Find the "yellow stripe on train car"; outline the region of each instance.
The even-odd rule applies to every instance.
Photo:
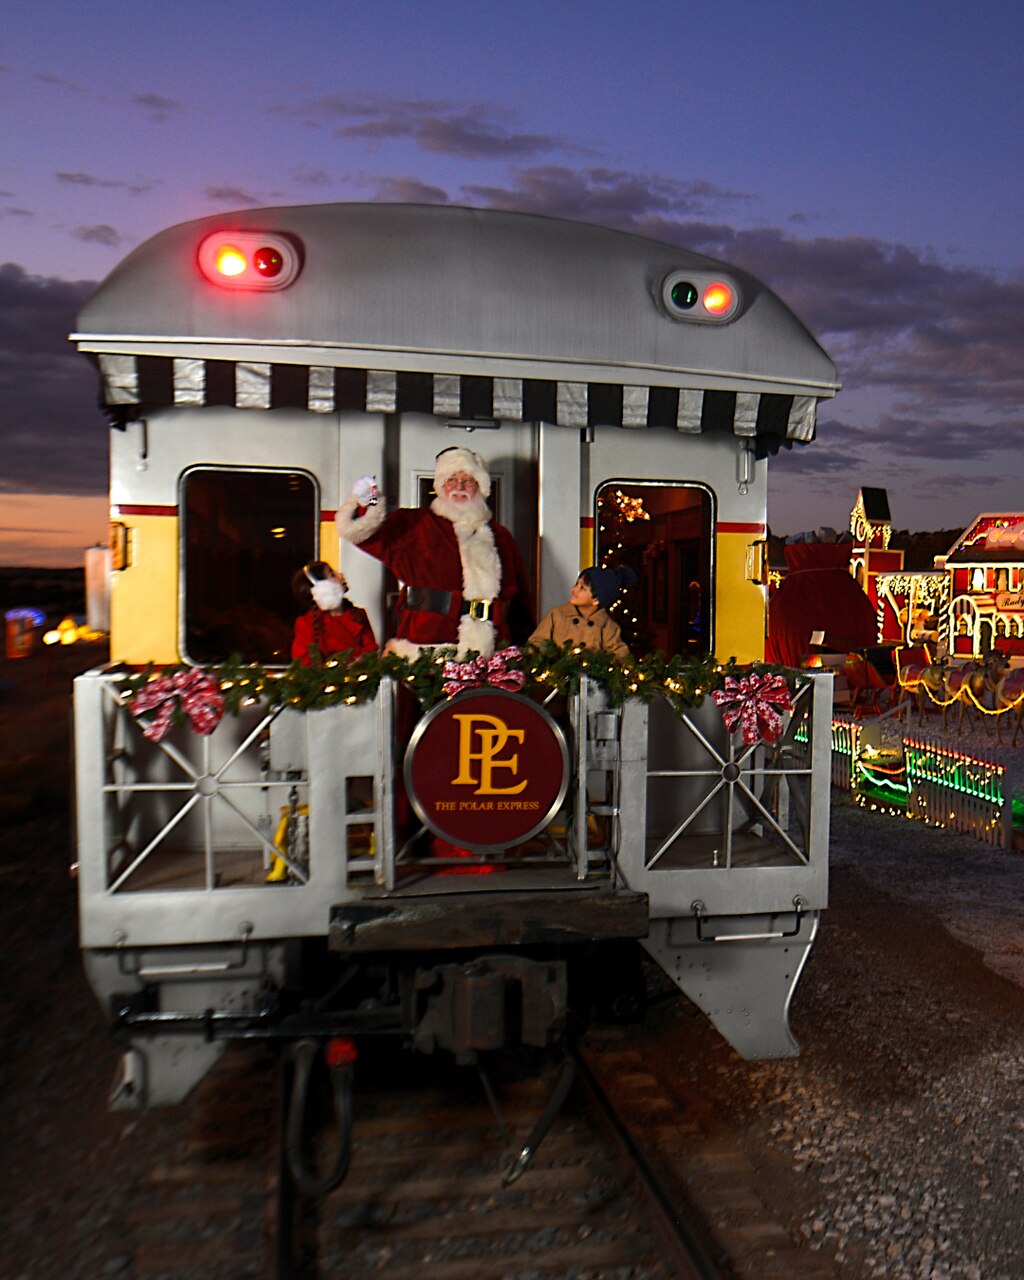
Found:
[[[716,657],[723,661],[733,656],[741,663],[763,661],[765,650],[766,613],[766,593],[762,585],[746,580],[747,550],[753,535],[748,531],[723,533],[719,531],[716,537],[716,625],[715,648]]]
[[[177,599],[179,550],[178,539],[178,519],[171,515],[121,514],[120,518],[127,528],[129,562],[127,567],[111,574],[111,659],[112,663],[173,665],[181,660],[178,643]]]
[[[126,567],[111,574],[111,661],[137,665],[173,665],[181,662],[177,608],[179,593],[179,519],[171,514],[151,515],[119,512],[119,522],[125,527]],[[320,555],[337,542],[333,519],[319,524]]]

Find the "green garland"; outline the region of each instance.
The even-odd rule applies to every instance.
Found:
[[[677,713],[699,705],[707,694],[723,685],[728,670],[719,666],[710,655],[700,659],[652,653],[639,660],[632,657],[621,660],[606,652],[574,648],[568,642],[560,647],[549,640],[537,646],[524,648],[521,662],[509,664],[525,672],[527,690],[532,686],[569,695],[577,693],[583,676],[588,678],[605,690],[612,705],[620,705],[632,696],[649,703],[657,696],[664,697]]]
[[[217,682],[228,713],[237,715],[243,706],[259,701],[272,708],[290,706],[303,711],[373,700],[385,677],[407,685],[425,710],[444,698],[444,665],[455,658],[454,647],[439,647],[422,653],[412,660],[392,654],[370,653],[353,660],[347,652],[323,659],[314,648],[311,666],[295,662],[284,669],[270,669],[234,655],[223,663],[201,668]],[[724,685],[725,677],[743,674],[733,658],[721,665],[712,657],[694,658],[656,653],[637,659],[629,657],[621,661],[610,654],[546,642],[520,649],[521,657],[509,659],[508,668],[524,672],[524,692],[575,694],[585,676],[605,690],[612,705],[620,705],[632,696],[648,704],[660,695],[679,713],[701,704],[705,696]],[[126,679],[123,686],[128,702],[150,679],[191,668],[185,666],[157,668],[150,666]],[[756,664],[754,670],[778,672],[783,669]]]

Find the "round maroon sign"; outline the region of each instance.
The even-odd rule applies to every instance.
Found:
[[[466,848],[489,852],[520,844],[544,828],[560,807],[568,786],[568,753],[563,732],[545,710],[528,699],[500,689],[470,689],[433,708],[416,726],[405,755],[404,772],[407,791],[418,816],[433,833]]]

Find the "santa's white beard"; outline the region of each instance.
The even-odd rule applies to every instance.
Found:
[[[461,501],[457,501],[439,493],[431,503],[431,511],[455,524],[475,526],[490,522],[492,514],[483,496],[479,492],[471,498]]]
[[[479,494],[461,503],[440,495],[431,503],[431,511],[452,523],[458,543],[463,572],[462,593],[465,599],[493,600],[498,596],[501,585],[501,566],[490,524],[491,512],[484,498]],[[464,616],[459,620],[457,657],[462,661],[469,652],[477,652],[488,658],[493,653],[495,642],[495,629],[492,622]]]

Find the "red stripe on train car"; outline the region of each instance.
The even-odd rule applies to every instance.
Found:
[[[739,533],[761,535],[765,535],[765,525],[760,523],[734,522],[719,521],[717,525],[717,532],[722,533]]]
[[[173,505],[123,504],[119,504],[111,507],[111,517],[137,515],[178,516],[178,507]],[[336,522],[336,510],[323,510],[320,514],[320,522]]]
[[[593,517],[584,516],[580,518],[580,527],[583,529],[593,529],[595,522]]]
[[[121,504],[111,506],[111,517],[139,515],[152,516],[168,516],[177,517],[179,508],[175,505],[122,504]]]

